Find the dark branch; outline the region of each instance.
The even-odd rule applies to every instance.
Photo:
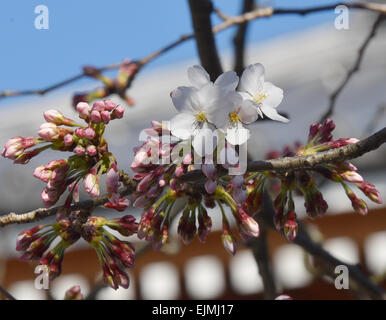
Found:
[[[300,228],[296,237],[293,242],[300,246],[314,257],[319,262],[323,265],[324,269],[329,271],[333,275],[336,266],[342,265],[346,265],[349,271],[349,276],[358,286],[361,290],[365,292],[371,297],[375,299],[384,299],[386,298],[384,290],[379,286],[373,283],[362,271],[358,266],[345,263],[331,255],[330,253],[323,249],[321,245],[313,241],[309,235],[301,228]],[[265,195],[264,210],[257,214],[261,215],[267,225],[276,231],[273,221],[274,210],[270,196],[266,192]]]
[[[260,230],[260,234],[258,238],[251,238],[246,244],[251,250],[258,265],[259,272],[261,277],[263,281],[264,291],[264,298],[268,300],[274,300],[278,295],[274,277],[272,270],[271,259],[270,261],[269,250],[267,240],[267,232],[266,223],[258,214],[255,219],[259,224]]]
[[[222,73],[222,69],[219,56],[217,50],[215,43],[214,35],[212,31],[212,26],[210,16],[213,10],[212,2],[209,0],[189,0],[190,9],[197,48],[201,62],[201,64],[208,73],[213,81]]]
[[[244,60],[245,46],[247,30],[248,22],[244,22],[239,25],[236,33],[233,39],[235,49],[234,68],[235,72],[240,76],[244,69]],[[242,14],[252,11],[254,4],[254,0],[244,0],[243,3]]]

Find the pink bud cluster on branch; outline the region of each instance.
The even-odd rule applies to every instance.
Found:
[[[81,214],[78,210],[71,214],[69,218],[60,220],[50,225],[39,225],[21,232],[17,238],[16,249],[23,253],[21,259],[25,261],[38,261],[39,265],[46,266],[51,281],[60,275],[63,258],[66,249],[78,241],[81,237],[89,243],[95,249],[103,271],[103,276],[106,284],[116,289],[120,286],[127,288],[129,284],[129,280],[126,269],[132,267],[134,262],[134,246],[129,242],[120,240],[109,232],[105,227],[109,228],[116,231],[123,236],[130,236],[137,232],[138,225],[135,221],[134,217],[128,215],[121,218],[109,220],[102,217],[91,217],[79,227],[77,227],[77,217]],[[55,245],[54,240],[59,240]]]
[[[188,171],[195,170],[193,162],[196,155],[192,150],[184,154],[180,161],[163,164],[161,160],[173,153],[179,141],[174,143],[162,143],[162,135],[171,135],[170,131],[154,120],[151,128],[144,130],[152,136],[140,146],[135,148],[135,157],[130,168],[135,172],[134,179],[139,181],[135,191],[131,196],[135,198],[134,207],[143,208],[144,212],[139,224],[138,237],[151,241],[155,251],[167,242],[168,238],[172,209],[177,199],[185,199],[186,203],[182,211],[182,215],[178,224],[178,236],[186,244],[190,243],[196,235],[201,242],[205,242],[207,235],[211,231],[212,223],[211,217],[208,215],[207,208],[213,208],[217,205],[222,209],[223,229],[222,241],[226,250],[232,254],[236,253],[237,241],[230,227],[229,218],[223,209],[223,205],[230,210],[230,215],[237,226],[241,238],[245,240],[250,237],[257,237],[259,233],[259,227],[253,216],[257,211],[250,210],[250,208],[244,209],[243,203],[246,193],[243,177],[227,178],[216,180],[216,163],[206,164],[207,157],[201,157],[202,162],[200,166],[208,178],[204,186],[199,184],[184,183],[180,178]],[[225,148],[229,148],[234,153],[235,149],[226,143]],[[231,165],[225,163],[226,167]]]
[[[274,219],[277,230],[283,229],[285,234],[289,240],[293,240],[296,236],[297,230],[295,207],[293,197],[296,194],[304,196],[305,201],[304,205],[307,213],[311,218],[324,215],[328,208],[328,204],[324,199],[322,194],[318,189],[315,181],[314,174],[318,173],[329,180],[341,184],[350,200],[355,211],[365,215],[368,211],[366,203],[356,195],[349,185],[352,184],[359,188],[367,198],[381,205],[382,201],[381,196],[375,186],[364,180],[362,176],[357,172],[357,168],[348,161],[343,160],[324,164],[320,164],[311,170],[301,169],[285,171],[285,173],[271,172],[269,176],[280,179],[280,191],[274,201],[274,205],[276,212]],[[303,147],[298,143],[292,148],[288,146],[280,153],[275,151],[268,153],[268,158],[290,157],[306,155],[311,155],[328,150],[356,143],[360,140],[353,138],[342,138],[334,140],[332,134],[336,124],[330,119],[326,119],[322,125],[318,123],[311,125],[307,143]]]
[[[120,184],[118,171],[115,157],[108,150],[108,145],[103,135],[106,126],[111,120],[123,118],[124,109],[111,101],[97,101],[91,107],[86,103],[82,102],[77,105],[77,110],[80,118],[84,120],[86,125],[78,123],[71,119],[67,118],[60,112],[56,110],[49,110],[44,113],[45,123],[40,126],[38,133],[39,137],[15,137],[7,142],[2,152],[2,156],[14,160],[14,163],[25,164],[33,157],[45,150],[49,149],[74,153],[68,159],[52,160],[48,164],[37,167],[34,172],[35,177],[47,184],[41,195],[45,207],[50,207],[56,203],[64,192],[68,189],[69,193],[64,203],[62,213],[67,213],[73,200],[79,201],[79,185],[82,180],[84,188],[92,197],[98,197],[100,193],[99,179],[102,174],[107,174],[106,182],[110,201],[105,206],[121,211],[129,205],[129,200],[121,199],[118,192],[118,188]],[[43,145],[34,149],[28,150],[36,145]]]

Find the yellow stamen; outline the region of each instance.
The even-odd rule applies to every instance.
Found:
[[[200,113],[194,115],[194,118],[195,116],[197,122],[201,123],[206,121],[207,119],[205,113],[201,111],[202,112],[198,112]]]
[[[229,115],[229,119],[231,123],[234,123],[240,121],[240,118],[238,113],[236,112],[231,113]]]
[[[255,97],[254,95],[253,101],[257,103],[261,103],[263,100],[267,98],[267,94],[263,92],[259,92]]]

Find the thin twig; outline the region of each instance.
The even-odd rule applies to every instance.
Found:
[[[212,28],[212,32],[215,34],[232,26],[241,24],[260,18],[269,17],[273,15],[292,14],[306,15],[307,14],[323,11],[333,10],[337,5],[345,5],[349,8],[367,10],[380,13],[385,16],[386,12],[386,5],[374,3],[353,3],[339,2],[334,5],[301,9],[284,9],[260,8],[236,17],[228,17],[227,20]],[[5,90],[0,93],[0,98],[30,95],[43,95],[49,92],[62,87],[87,76],[87,74],[83,72],[65,80],[61,81],[43,89],[17,91]],[[127,87],[128,89],[130,87],[135,77],[142,68],[150,62],[186,41],[190,39],[194,38],[194,34],[186,34],[162,48],[140,59],[135,60],[131,63],[136,63],[138,67],[137,71],[128,82]],[[125,62],[120,62],[97,68],[97,71],[102,72],[120,68]]]
[[[321,118],[320,123],[326,119],[331,116],[334,110],[336,103],[338,97],[354,74],[358,71],[364,56],[364,54],[370,43],[376,34],[377,30],[384,18],[383,14],[379,14],[372,27],[368,35],[363,43],[359,49],[357,58],[353,66],[347,73],[343,81],[334,91],[330,96],[329,101],[329,106],[327,110]]]

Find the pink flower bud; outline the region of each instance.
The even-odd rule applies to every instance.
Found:
[[[251,217],[247,214],[245,212],[242,208],[238,208],[238,210],[235,217],[238,222],[240,229],[241,232],[248,236],[253,237],[258,237],[259,235],[259,226],[257,222]]]
[[[84,137],[83,136],[83,129],[82,128],[78,128],[75,130],[75,134],[80,138]]]
[[[88,139],[90,139],[90,140],[94,138],[96,134],[94,129],[90,127],[86,127],[88,128],[83,129],[83,136]]]
[[[64,300],[83,300],[83,295],[82,295],[80,286],[73,286],[68,290],[66,291]]]
[[[117,193],[120,185],[119,177],[120,177],[119,173],[115,165],[113,167],[112,165],[106,175],[106,187],[107,191],[109,194],[113,194]]]
[[[43,115],[46,121],[58,125],[62,125],[64,121],[64,116],[61,112],[57,110],[52,109],[47,111],[43,113]]]
[[[322,126],[322,125],[318,123],[315,123],[311,125],[310,128],[308,140],[309,141],[315,137],[318,133],[320,129]]]
[[[345,180],[349,182],[356,183],[360,183],[364,181],[362,176],[357,173],[358,172],[352,171],[347,171],[340,173],[340,176]]]
[[[110,113],[106,110],[100,112],[101,116],[102,119],[105,124],[108,124],[110,120]]]
[[[120,212],[125,210],[126,208],[130,206],[131,201],[125,198],[121,198],[113,202],[112,201],[105,203],[104,207],[112,209],[114,209]]]
[[[80,118],[85,119],[87,119],[89,116],[91,109],[88,103],[84,102],[79,102],[76,107],[77,110]]]
[[[97,155],[97,149],[95,145],[88,145],[86,148],[87,153],[91,156],[93,156]]]
[[[45,166],[38,166],[34,171],[33,175],[37,178],[47,183],[50,179],[52,174],[52,171],[51,170],[47,170],[46,171]]]
[[[234,236],[231,232],[228,223],[223,221],[223,233],[221,237],[221,240],[223,245],[227,252],[233,256],[236,254],[237,248],[237,244],[236,240]]]
[[[382,200],[381,196],[379,192],[375,187],[375,186],[368,182],[364,182],[366,181],[363,182],[358,184],[356,184],[365,195],[374,202],[379,203],[377,204],[382,204]]]
[[[117,105],[112,101],[110,100],[105,100],[104,102],[105,108],[107,111],[111,111],[115,108],[116,108]]]
[[[95,110],[100,112],[105,110],[105,102],[101,101],[97,101],[93,103],[92,110]]]
[[[73,135],[71,134],[66,134],[63,139],[64,141],[65,146],[71,146],[73,143]]]
[[[210,232],[212,227],[212,221],[210,217],[209,217],[205,208],[201,207],[199,210],[198,219],[199,227],[197,231],[198,237],[200,241],[200,242],[204,243],[206,240],[207,236]]]
[[[290,212],[292,213],[288,213],[286,222],[284,224],[284,233],[286,237],[289,241],[293,241],[296,237],[298,229],[298,225],[296,221],[296,216],[294,212]]]
[[[353,144],[358,142],[361,140],[354,138],[343,138],[336,140],[332,141],[328,141],[327,144],[328,145],[332,148],[337,148],[351,144]]]
[[[102,118],[100,112],[96,110],[92,110],[90,116],[90,118],[91,122],[95,123],[99,123],[102,122]]]
[[[115,119],[121,119],[123,117],[124,113],[124,108],[120,106],[117,107],[113,110],[111,114],[111,118],[112,120]]]
[[[84,147],[80,145],[78,145],[73,149],[75,150],[73,150],[75,154],[80,155],[84,155],[86,151]]]
[[[54,141],[58,139],[59,137],[60,130],[59,129],[54,123],[45,123],[41,125],[38,132],[38,135],[42,138],[47,141]]]
[[[85,191],[91,195],[93,197],[98,197],[100,193],[99,182],[99,176],[98,178],[95,174],[89,173],[88,173],[83,180],[83,183]]]

